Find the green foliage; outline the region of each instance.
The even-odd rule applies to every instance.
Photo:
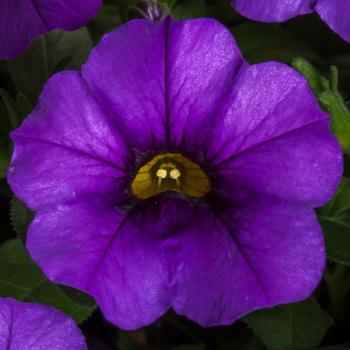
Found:
[[[94,299],[90,296],[89,295],[82,292],[81,291],[67,286],[61,285],[60,287],[61,289],[71,300],[80,305],[90,309],[94,309],[96,305]]]
[[[326,269],[324,276],[325,284],[327,286],[328,298],[328,307],[329,311],[333,318],[337,323],[349,318],[346,309],[347,311],[348,297],[350,290],[350,270],[348,266],[341,264],[336,263],[334,264],[329,264]]]
[[[2,100],[6,109],[8,117],[9,120],[13,129],[17,128],[21,123],[20,113],[18,107],[16,103],[9,93],[5,90],[4,89],[0,89],[0,97]]]
[[[62,290],[60,286],[52,283],[47,279],[37,265],[32,261],[20,240],[12,240],[0,246],[0,297],[10,297],[25,301],[46,304],[61,310],[75,319],[79,323],[83,321],[91,314],[95,307],[92,303],[87,307],[85,301],[82,303],[78,302],[77,297],[73,300]]]
[[[117,1],[110,3],[108,1],[104,1],[103,5],[97,16],[91,21],[88,25],[89,30],[94,43],[96,43],[100,40],[103,35],[111,31],[119,26],[122,22],[122,17],[124,17],[124,13],[125,9],[121,9],[123,1],[117,0]]]
[[[251,63],[258,63],[270,60],[280,61],[288,64],[297,56],[302,56],[308,59],[320,62],[321,58],[310,48],[303,42],[290,32],[284,29],[281,25],[250,22],[246,22],[232,28],[232,32],[242,52],[247,60]]]
[[[41,36],[33,42],[24,54],[17,58],[8,62],[8,67],[18,92],[20,92],[27,97],[30,102],[34,104],[45,83],[51,75],[63,69],[79,69],[81,65],[85,62],[92,48],[92,41],[86,28],[82,28],[76,31],[69,32],[58,30],[53,31],[43,36]]]
[[[13,197],[11,201],[11,221],[14,228],[16,232],[20,237],[24,239],[27,232],[29,226],[31,222],[34,217],[34,212],[29,209],[22,201],[15,197]]]
[[[309,83],[309,84],[323,109],[332,116],[332,124],[333,130],[337,137],[344,151],[350,153],[350,113],[341,95],[338,90],[338,72],[336,67],[332,65],[329,80],[325,79],[309,62],[301,58],[295,58],[292,63],[293,67],[305,76]]]
[[[309,62],[303,58],[295,58],[292,62],[292,66],[301,73],[301,74],[305,76],[308,81],[310,87],[314,93],[317,97],[321,95],[324,91],[328,91],[330,88],[330,84],[328,80],[322,76],[318,70]]]
[[[317,346],[321,341],[329,328],[332,324],[332,320],[328,314],[320,308],[313,298],[299,303],[283,305],[270,309],[261,310],[253,313],[246,317],[245,321],[264,344],[268,350],[309,350]]]
[[[333,199],[324,207],[319,210],[318,214],[323,230],[327,246],[328,258],[335,261],[350,265],[350,179],[344,177]]]
[[[7,112],[5,104],[0,97],[0,121],[1,119],[0,128],[0,179],[6,178],[6,174],[9,163],[10,157],[10,150],[9,133],[11,129],[12,131],[12,126],[10,120],[7,116]],[[0,92],[1,95],[1,89]]]
[[[48,78],[48,60],[46,52],[46,41],[44,36],[41,36],[33,42],[24,54],[17,58],[8,62],[8,68],[18,92],[21,92],[28,97],[31,102],[35,103],[38,96],[44,84]]]
[[[160,3],[168,5],[169,8],[172,9],[176,2],[176,0],[159,0]]]
[[[6,150],[0,148],[0,178],[5,178],[6,176],[7,170],[9,163],[9,156]]]
[[[172,15],[177,18],[184,19],[184,18],[203,17],[211,17],[216,19],[222,22],[231,22],[240,17],[232,9],[228,1],[224,0],[213,1],[199,0],[194,1],[175,1],[172,8]],[[172,2],[171,0],[167,2]]]
[[[28,114],[32,112],[33,108],[33,106],[26,96],[22,93],[21,92],[17,94],[16,99],[16,103],[21,120],[25,120],[24,119]]]

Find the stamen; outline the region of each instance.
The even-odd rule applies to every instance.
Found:
[[[160,178],[161,179],[163,179],[167,177],[167,171],[164,169],[158,169],[157,174],[156,172],[156,176]]]
[[[134,195],[140,199],[146,199],[166,191],[173,191],[182,192],[186,195],[199,198],[204,196],[210,191],[210,183],[209,179],[199,166],[180,154],[165,153],[157,156],[145,165],[140,168],[132,183],[132,190]]]
[[[181,176],[181,172],[177,169],[174,169],[170,171],[170,176],[171,178],[176,180]]]

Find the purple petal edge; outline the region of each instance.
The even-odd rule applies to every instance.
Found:
[[[55,350],[88,350],[83,335],[73,320],[61,312],[48,306],[36,304],[21,302],[8,298],[0,298],[0,349],[17,350],[48,349]]]

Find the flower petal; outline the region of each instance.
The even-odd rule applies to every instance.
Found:
[[[44,305],[26,303],[7,298],[0,298],[0,349],[17,350],[48,349],[63,350],[88,350],[84,338],[81,332],[73,320],[59,311]]]
[[[30,41],[40,34],[45,32],[45,26],[35,10],[31,1],[24,0],[20,1],[16,1],[0,0],[0,60],[4,60],[14,58],[25,50]]]
[[[171,21],[169,27],[167,70],[167,103],[169,118],[170,147],[174,150],[180,150],[185,154],[197,156],[191,153],[202,153],[199,149],[205,148],[208,136],[211,132],[214,121],[215,113],[229,94],[241,69],[247,65],[232,35],[225,26],[213,20],[203,19],[194,21]]]
[[[231,0],[232,5],[239,13],[248,18],[255,20],[266,22],[281,22],[289,19],[296,16],[311,13],[312,11],[313,0]]]
[[[282,64],[271,62],[252,66],[242,73],[221,112],[222,118],[212,132],[212,138],[208,140],[207,155],[211,170],[213,187],[224,196],[236,197],[241,188],[253,190],[260,193],[268,193],[289,200],[299,201],[314,207],[319,206],[328,201],[339,183],[342,171],[342,153],[338,143],[330,130],[330,119],[319,107],[304,78],[292,69]]]
[[[102,4],[102,0],[35,0],[31,0],[47,29],[51,30],[57,28],[61,28],[67,30],[74,30],[84,25],[89,20],[96,15]]]
[[[350,14],[350,0],[318,0],[316,4],[315,9],[322,19],[324,21],[329,25],[329,27],[342,37],[342,38],[348,42],[350,42],[350,20],[349,22]]]
[[[244,61],[229,31],[217,22],[209,19],[202,19],[187,21],[176,21],[169,17],[160,23],[138,20],[128,22],[117,30],[105,36],[93,52],[88,62],[83,68],[82,73],[97,96],[104,102],[119,121],[125,133],[132,142],[135,148],[144,151],[175,148],[182,141],[183,129],[187,130],[187,142],[197,144],[198,140],[205,141],[203,134],[206,123],[210,123],[210,118],[219,103],[232,85],[232,81]]]
[[[162,242],[159,238],[161,232],[156,230],[162,223],[156,221],[158,217],[148,216],[141,210],[126,214],[114,209],[100,211],[84,204],[73,206],[64,206],[52,211],[37,214],[29,229],[27,240],[27,247],[33,258],[37,262],[52,281],[78,288],[93,295],[108,320],[126,329],[134,329],[153,322],[166,311],[170,304],[167,287],[167,275],[166,266],[162,262]]]
[[[182,233],[174,238],[180,242],[172,263],[177,266],[175,286],[177,293],[173,306],[175,311],[205,326],[228,324],[254,310],[279,304],[299,301],[309,296],[320,281],[325,263],[325,252],[322,234],[318,223],[312,210],[287,204],[271,199],[250,198],[244,206],[234,207],[228,203],[222,203],[222,208],[213,214],[208,210],[196,211],[191,224],[187,224]]]
[[[38,214],[29,229],[27,246],[32,256],[51,280],[81,289],[93,295],[108,320],[125,329],[135,329],[153,322],[171,306],[178,312],[206,326],[232,322],[240,316],[258,308],[300,300],[308,296],[318,283],[321,276],[325,258],[324,246],[321,231],[312,210],[274,201],[251,199],[241,208],[233,207],[232,203],[216,213],[201,202],[191,204],[186,198],[159,196],[156,202],[145,201],[125,215],[115,209],[107,212],[99,212],[88,206],[67,206],[55,211]]]
[[[111,119],[93,97],[78,72],[63,72],[50,79],[41,95],[39,105],[17,130],[11,133],[15,148],[8,176],[8,180],[15,194],[24,201],[33,209],[37,210],[48,206],[88,197],[93,201],[102,198],[106,205],[110,205],[110,199],[114,197],[114,204],[123,196],[124,187],[126,181],[127,163],[130,157],[130,153],[118,131],[117,121]]]
[[[37,36],[57,28],[68,30],[72,30],[77,29],[83,25],[96,14],[102,3],[102,0],[30,0],[18,0],[14,1],[0,0],[0,60],[3,60],[15,57],[24,51],[29,43]]]
[[[135,20],[127,23],[116,30],[106,35],[92,52],[88,61],[82,69],[82,74],[89,84],[92,91],[102,102],[118,122],[121,128],[134,147],[141,151],[147,151],[151,148],[156,148],[158,144],[165,145],[165,96],[164,77],[165,65],[164,60],[165,40],[165,28],[167,21],[156,23],[149,21]]]

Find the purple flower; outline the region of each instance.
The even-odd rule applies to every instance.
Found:
[[[350,0],[231,0],[233,7],[242,15],[251,19],[266,22],[281,22],[296,16],[314,12],[318,13],[321,18],[328,26],[345,40],[350,42]]]
[[[39,349],[62,350],[87,350],[84,338],[74,321],[64,314],[50,307],[38,304],[33,304],[16,301],[14,299],[0,298],[0,349],[15,350],[30,350]]]
[[[23,52],[34,38],[55,29],[74,30],[82,26],[94,16],[95,16],[102,3],[102,0],[0,0],[0,60],[4,60],[14,58]]]
[[[229,31],[213,19],[178,21],[169,18],[159,23],[142,20],[131,21],[104,37],[80,72],[61,72],[49,80],[34,111],[12,135],[15,148],[8,177],[15,194],[37,212],[27,235],[27,249],[51,280],[83,290],[93,295],[109,320],[126,329],[134,329],[153,322],[170,308],[205,326],[227,324],[255,309],[306,299],[320,281],[325,262],[325,249],[321,231],[312,208],[325,204],[336,190],[342,171],[342,152],[331,131],[329,118],[319,107],[304,78],[288,66],[275,62],[249,66],[244,60]]]

